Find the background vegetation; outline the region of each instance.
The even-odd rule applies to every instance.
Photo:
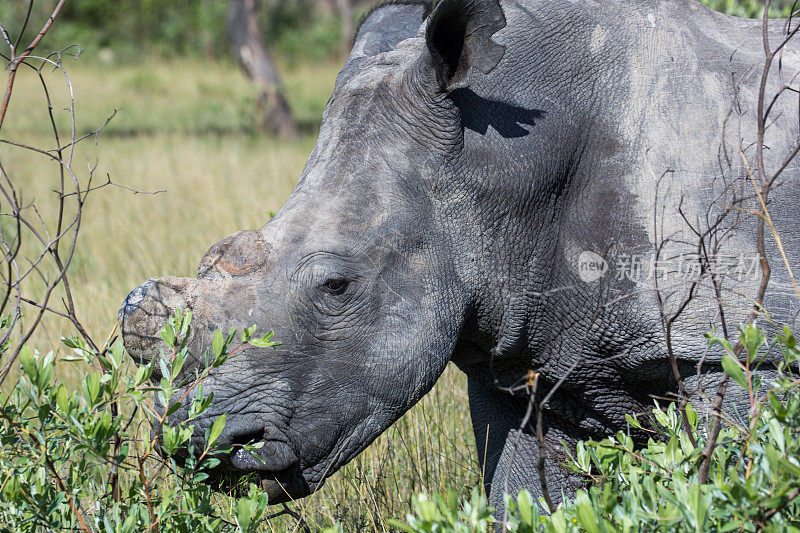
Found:
[[[262,28],[281,71],[289,103],[303,130],[300,140],[280,142],[256,131],[253,115],[255,91],[230,57],[225,30],[227,0],[69,0],[61,20],[40,46],[49,51],[76,42],[86,51],[76,61],[64,60],[75,89],[78,133],[92,131],[117,112],[96,143],[81,144],[75,158],[97,166],[96,173],[141,191],[165,191],[151,196],[113,187],[93,197],[85,215],[80,245],[71,268],[77,306],[90,334],[104,340],[113,328],[117,309],[129,290],[148,278],[168,274],[191,276],[206,249],[217,240],[242,228],[258,228],[288,198],[316,138],[320,118],[342,60],[339,47],[341,28],[329,7],[313,0],[263,1]],[[472,487],[480,487],[481,473],[476,458],[463,375],[450,367],[431,393],[358,458],[331,479],[319,493],[291,506],[314,529],[340,522],[347,531],[388,531],[390,518],[403,518],[415,493],[436,494],[455,488],[455,499],[472,498]],[[48,134],[48,121],[35,74],[21,70],[2,136],[37,146]],[[2,158],[8,172],[27,176],[23,193],[26,198],[46,198],[51,194],[53,163],[17,148],[3,147]],[[44,321],[30,344],[65,354],[58,339],[75,334],[68,322],[51,318]],[[55,365],[52,378],[71,391],[83,390],[87,369],[77,362]],[[760,4],[753,0],[705,0],[713,7],[741,16],[760,16]],[[0,19],[6,27],[18,27],[24,15],[25,2],[1,2]],[[56,121],[62,129],[70,125],[62,90],[53,94]],[[284,531],[301,527],[295,518],[285,516],[263,523],[264,530]],[[32,29],[40,27],[52,5],[41,1],[33,15]],[[216,508],[229,509],[233,523],[235,500],[217,495],[212,503]],[[774,14],[785,14],[791,2],[778,2]],[[31,370],[28,380],[37,378],[39,370]],[[425,503],[414,507],[421,516]]]
[[[93,58],[102,49],[106,58],[113,57],[115,61],[134,62],[151,60],[156,56],[189,56],[217,60],[231,56],[225,26],[229,0],[72,0],[66,4],[58,25],[41,43],[46,49],[65,43],[77,43]],[[341,26],[336,19],[335,0],[259,0],[261,25],[267,45],[279,56],[289,61],[332,60],[340,53]],[[761,0],[700,0],[714,9],[740,17],[759,18],[764,10]],[[26,3],[13,1],[0,4],[0,19],[9,27],[18,27],[25,13]],[[788,16],[793,0],[773,0],[772,16]],[[352,0],[357,18],[378,0]],[[34,17],[44,20],[52,6],[44,2],[36,5]],[[24,38],[30,41],[35,30],[31,27]]]
[[[119,61],[134,62],[151,59],[155,56],[190,56],[213,59],[229,58],[230,48],[226,32],[228,0],[77,0],[66,3],[58,24],[41,44],[46,47],[75,41],[92,56],[101,50]],[[285,59],[308,60],[329,60],[340,53],[341,26],[337,19],[334,0],[260,0],[259,5],[261,28],[268,46]],[[27,8],[27,2],[8,2],[0,7],[0,18],[11,27],[19,27]],[[33,14],[41,20],[48,15],[52,5],[40,3]],[[357,16],[367,9],[371,2],[362,0],[353,2]],[[38,30],[30,28],[25,36],[29,41]]]

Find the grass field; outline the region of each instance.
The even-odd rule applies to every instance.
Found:
[[[116,322],[116,311],[129,290],[148,278],[168,274],[191,276],[207,247],[239,229],[260,227],[290,194],[315,140],[321,114],[333,85],[339,64],[283,65],[287,95],[305,134],[296,142],[280,142],[253,131],[253,90],[234,64],[193,61],[170,61],[124,66],[82,61],[65,63],[75,90],[78,134],[95,130],[115,109],[117,114],[99,136],[97,144],[83,143],[76,153],[76,160],[96,167],[95,178],[103,182],[107,173],[114,182],[141,191],[165,191],[157,194],[135,194],[123,188],[107,187],[94,193],[86,208],[78,251],[70,271],[79,316],[94,337],[103,340]],[[348,466],[331,478],[320,493],[294,505],[313,528],[340,520],[348,531],[385,531],[387,517],[403,517],[413,492],[439,490],[445,486],[464,487],[465,493],[480,481],[467,405],[464,376],[450,367],[432,393]],[[49,148],[48,121],[38,81],[29,71],[20,73],[2,137]],[[19,184],[24,199],[35,200],[45,219],[53,215],[56,203],[52,190],[57,169],[47,159],[7,145],[0,153],[5,169]],[[43,324],[32,342],[43,351],[57,346],[59,337],[75,333],[65,321],[50,317]],[[57,122],[62,132],[69,132],[70,123],[63,83],[55,73],[48,75],[54,97]],[[265,525],[266,530],[282,531],[296,526],[295,519],[278,518]],[[76,382],[75,376],[62,375],[66,383]],[[229,505],[231,500],[222,498],[219,505]]]

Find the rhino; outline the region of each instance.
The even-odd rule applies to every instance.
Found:
[[[213,370],[202,384],[215,402],[198,420],[193,440],[201,450],[206,429],[224,412],[228,420],[218,442],[234,447],[219,467],[230,475],[257,475],[272,504],[306,496],[360,452],[427,393],[450,361],[465,373],[478,457],[492,504],[502,507],[502,494],[526,489],[559,502],[584,482],[562,466],[564,451],[582,439],[599,438],[625,428],[627,414],[648,412],[655,398],[670,400],[688,394],[702,407],[722,380],[721,352],[708,348],[702,333],[723,327],[731,336],[748,315],[762,274],[751,266],[757,250],[757,201],[747,172],[756,159],[758,93],[764,62],[761,22],[722,15],[693,0],[443,0],[434,7],[421,1],[388,2],[366,14],[323,115],[319,136],[296,187],[280,211],[260,229],[240,231],[214,244],[200,261],[196,278],[166,276],[150,280],[133,290],[119,310],[125,348],[137,361],[150,362],[159,352],[159,328],[176,307],[193,311],[187,372],[201,364],[215,330],[254,325],[273,331],[281,347],[253,349]],[[774,171],[790,156],[799,136],[795,95],[780,89],[800,72],[796,47],[783,46],[766,82],[768,113],[763,164]],[[770,239],[767,252],[775,262],[765,304],[775,322],[792,323],[799,306],[775,244]],[[791,161],[768,199],[772,219],[779,230],[797,222],[799,191]],[[788,262],[798,262],[798,231],[781,235]],[[773,21],[765,34],[775,43],[783,40],[787,22]],[[184,406],[168,419],[177,423],[189,416]],[[258,451],[244,451],[246,443],[261,443]],[[534,426],[541,412],[541,441]],[[538,413],[529,416],[534,396]]]

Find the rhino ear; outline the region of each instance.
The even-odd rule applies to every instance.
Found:
[[[400,42],[416,35],[426,16],[430,13],[432,3],[422,0],[387,0],[367,12],[361,19],[357,28],[351,55],[359,55],[372,56],[393,50]]]
[[[426,44],[441,87],[446,91],[469,86],[473,67],[487,74],[495,68],[504,55],[505,47],[492,41],[491,36],[506,25],[505,16],[497,0],[441,0],[429,17],[426,32]]]

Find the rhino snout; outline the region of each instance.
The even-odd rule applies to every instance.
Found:
[[[130,292],[124,301],[119,311],[119,321],[125,347],[128,352],[136,362],[146,364],[158,353],[163,341],[160,335],[162,327],[177,307],[186,310],[188,306],[184,294],[190,280],[186,278],[167,277],[147,281]]]

